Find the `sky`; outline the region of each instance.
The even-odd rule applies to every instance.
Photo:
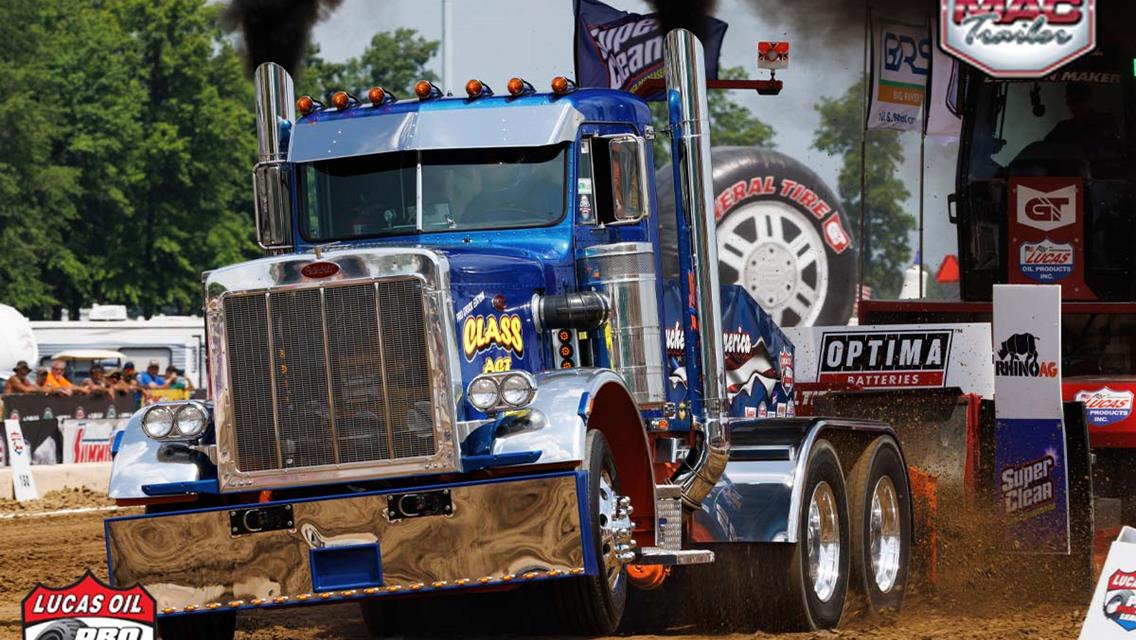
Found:
[[[776,148],[811,167],[834,189],[842,160],[811,148],[812,138],[820,120],[814,106],[822,96],[839,96],[855,81],[862,68],[863,41],[808,43],[782,25],[766,23],[751,0],[719,0],[715,15],[729,24],[720,59],[721,66],[744,66],[753,78],[766,73],[756,69],[756,42],[760,40],[789,40],[792,44],[790,68],[777,74],[786,83],[780,96],[771,97],[737,91],[733,97],[774,128]],[[452,0],[454,77],[447,88],[460,90],[466,80],[477,77],[497,88],[513,76],[521,75],[542,89],[554,75],[573,75],[572,41],[573,35],[572,0]],[[361,54],[374,33],[403,27],[415,29],[429,39],[442,39],[442,0],[345,0],[336,12],[315,27],[312,36],[326,59],[337,62]],[[946,197],[953,187],[955,148],[928,142],[925,196],[925,262],[933,271],[946,253],[955,253],[956,231],[947,221]],[[908,211],[917,216],[919,137],[914,131],[903,133],[906,161],[901,175],[913,196],[906,204]],[[642,0],[607,0],[613,7],[646,14],[651,8]],[[429,66],[441,76],[442,58],[437,55]],[[917,236],[911,234],[912,249],[917,248]]]

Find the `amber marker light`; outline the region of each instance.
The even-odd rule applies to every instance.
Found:
[[[415,95],[421,100],[423,100],[440,97],[442,94],[439,88],[427,80],[419,80],[415,86]]]
[[[534,91],[530,83],[519,77],[512,77],[507,84],[507,89],[509,94],[514,97],[518,97]]]
[[[297,109],[301,114],[302,116],[306,116],[314,112],[317,104],[310,96],[305,95],[297,99],[296,105]]]
[[[344,110],[350,105],[351,101],[350,96],[344,91],[338,91],[333,94],[331,100],[332,106],[339,110]]]
[[[368,92],[368,101],[374,106],[378,106],[385,103],[388,99],[388,95],[385,90],[381,87],[376,86],[369,89]],[[393,99],[393,96],[389,96],[390,99]]]
[[[466,83],[465,87],[467,94],[470,99],[474,99],[480,97],[493,95],[492,89],[488,87],[488,85],[477,79],[471,79]]]
[[[568,93],[576,89],[576,83],[564,76],[557,76],[552,79],[551,86],[553,93],[560,95]]]

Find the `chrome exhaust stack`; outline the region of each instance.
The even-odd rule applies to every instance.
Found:
[[[689,221],[697,307],[701,312],[698,319],[702,389],[705,416],[703,424],[694,426],[702,438],[690,467],[677,478],[685,505],[696,509],[720,478],[728,461],[729,439],[725,365],[713,195],[710,186],[712,171],[710,151],[709,123],[703,46],[694,34],[684,29],[675,29],[665,36],[663,49],[667,99],[673,144],[678,152],[677,163],[681,178],[675,182],[676,211],[682,216],[684,211]]]
[[[259,163],[282,162],[287,159],[288,135],[295,120],[295,101],[293,80],[283,66],[271,62],[267,62],[258,66],[254,74],[255,96],[255,113],[256,117]]]
[[[272,62],[267,62],[258,66],[254,74],[256,119],[258,148],[258,162],[254,170],[254,201],[258,245],[272,253],[291,248],[291,215],[286,164],[291,131],[295,121],[295,101],[293,80],[284,67]]]

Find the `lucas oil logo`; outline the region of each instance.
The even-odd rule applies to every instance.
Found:
[[[1136,630],[1136,572],[1126,572],[1117,570],[1109,578],[1103,606],[1105,617],[1115,622],[1127,631]]]
[[[1023,274],[1033,280],[1046,283],[1060,281],[1072,273],[1074,265],[1074,249],[1072,245],[1067,243],[1061,244],[1045,239],[1038,243],[1023,243],[1020,248],[1020,267]]]
[[[1084,403],[1087,417],[1091,426],[1108,426],[1126,420],[1132,413],[1134,395],[1132,391],[1113,391],[1108,387],[1093,391],[1079,391],[1075,396],[1076,401]]]
[[[1020,184],[1017,187],[1017,221],[1022,225],[1043,231],[1049,231],[1074,224],[1077,220],[1077,185],[1071,185],[1049,192],[1040,191]]]
[[[65,639],[70,640],[150,640],[154,639],[155,600],[140,584],[126,589],[112,587],[101,582],[88,571],[78,582],[64,588],[55,588],[38,585],[23,599],[22,615],[25,640]]]
[[[522,322],[520,316],[513,314],[496,315],[490,314],[466,317],[462,327],[463,353],[468,361],[472,361],[475,355],[492,347],[502,348],[522,358],[524,349]]]
[[[1037,515],[1038,511],[1049,510],[1055,506],[1055,491],[1054,473],[1056,466],[1056,457],[1048,454],[1039,459],[1003,469],[1000,475],[1003,506],[1006,514],[1022,514]]]
[[[864,388],[926,387],[940,387],[944,385],[952,335],[952,331],[896,331],[873,333],[825,333],[822,340],[818,381],[854,385]]]

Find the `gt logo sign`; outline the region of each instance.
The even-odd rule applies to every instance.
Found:
[[[1050,198],[1042,197],[1038,197],[1027,201],[1025,206],[1026,210],[1026,214],[1029,219],[1039,222],[1046,222],[1061,221],[1063,208],[1068,206],[1070,202],[1070,198],[1054,197]]]
[[[1048,193],[1018,184],[1017,200],[1018,204],[1017,221],[1024,226],[1044,231],[1049,231],[1077,223],[1077,185],[1070,185]]]
[[[996,77],[1017,78],[1045,76],[1065,64],[1091,51],[1096,45],[1096,0],[941,0],[940,39],[944,51]]]

